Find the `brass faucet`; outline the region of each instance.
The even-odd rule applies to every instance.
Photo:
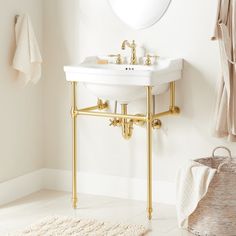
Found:
[[[147,54],[146,56],[145,65],[149,66],[152,65],[152,62],[151,58],[153,58],[157,59],[158,57],[158,56]]]
[[[132,43],[130,43],[126,40],[124,40],[121,47],[123,51],[124,49],[125,51],[126,46],[130,48],[131,48],[131,59],[130,64],[134,65],[137,64],[136,48],[136,45],[134,40],[133,39]]]

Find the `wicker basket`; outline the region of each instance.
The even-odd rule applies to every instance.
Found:
[[[232,158],[230,150],[224,147],[218,147],[213,150],[212,157],[207,158],[203,158],[194,160],[209,167],[217,169],[217,171],[211,183],[205,196],[199,203],[196,210],[190,215],[189,220],[189,226],[188,230],[196,235],[205,236],[236,236],[236,159]],[[223,157],[215,156],[215,151],[222,148],[228,151],[228,157]]]

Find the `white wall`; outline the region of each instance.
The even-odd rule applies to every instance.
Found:
[[[2,182],[35,170],[43,167],[42,154],[42,84],[41,82],[35,86],[29,86],[25,88],[20,87],[16,79],[16,73],[10,66],[12,61],[15,44],[14,39],[14,16],[17,14],[28,13],[31,17],[39,43],[42,47],[42,0],[0,0],[0,46],[1,50],[0,57],[0,107],[1,111],[0,120],[0,182]]]
[[[63,69],[63,65],[74,63],[76,56],[74,49],[77,31],[76,27],[78,27],[76,23],[78,11],[77,0],[44,0],[44,5],[43,9],[44,15],[43,31],[44,35],[44,57],[46,62],[45,64],[44,73],[45,77],[43,93],[44,115],[44,125],[43,129],[45,130],[44,143],[44,148],[45,166],[56,168],[67,168],[70,166],[71,156],[70,113],[70,104],[69,85],[65,80]]]
[[[65,169],[71,169],[71,127],[69,113],[70,108],[69,104],[70,100],[69,84],[65,82],[65,77],[63,71],[63,65],[78,62],[87,56],[92,55],[114,53],[120,52],[121,42],[125,39],[135,39],[138,45],[147,47],[150,51],[155,52],[162,56],[181,57],[185,59],[183,79],[177,83],[177,102],[181,109],[181,115],[162,118],[163,128],[154,132],[154,180],[174,182],[177,168],[187,159],[202,157],[211,154],[211,150],[217,145],[226,145],[236,152],[236,146],[224,140],[215,139],[211,135],[211,129],[213,117],[217,83],[220,77],[220,68],[218,47],[217,42],[210,41],[215,19],[217,0],[212,1],[198,0],[178,0],[172,1],[171,6],[161,21],[149,29],[138,31],[131,30],[116,18],[111,11],[106,0],[80,0],[80,7],[77,0],[44,0],[44,44],[45,42],[44,53],[46,60],[44,95],[44,129],[47,135],[44,140],[46,163],[46,168]],[[133,137],[130,141],[126,141],[121,138],[121,132],[119,128],[110,128],[108,120],[100,118],[89,118],[81,117],[78,123],[79,140],[78,144],[79,152],[79,171],[127,177],[146,178],[145,130],[139,127],[135,128]],[[86,90],[83,86],[79,86],[79,106],[93,105],[97,99]],[[157,110],[167,109],[168,105],[168,95],[157,96]],[[145,101],[137,101],[129,106],[131,112],[145,111]]]

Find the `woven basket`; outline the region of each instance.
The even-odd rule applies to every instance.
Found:
[[[213,150],[212,157],[207,158],[203,158],[194,160],[209,167],[217,169],[217,171],[212,181],[209,186],[207,194],[205,196],[199,203],[196,210],[190,215],[189,220],[189,226],[188,230],[196,235],[205,236],[236,236],[236,159],[232,158],[230,150],[224,147],[218,147]],[[216,149],[220,149],[224,148],[228,153],[228,157],[223,157],[215,156]]]

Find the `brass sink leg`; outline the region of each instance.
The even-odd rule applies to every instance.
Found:
[[[147,140],[147,207],[148,219],[151,220],[152,218],[152,210],[153,212],[152,203],[152,126],[153,116],[152,105],[153,101],[152,92],[152,87],[148,86],[146,89],[146,95],[147,99],[146,110],[146,118],[147,126],[146,124]]]
[[[71,110],[72,124],[72,151],[73,149],[72,158],[72,202],[73,208],[76,209],[77,207],[77,131],[77,119],[76,121],[77,116],[76,95],[76,82],[72,82],[72,106]]]
[[[179,114],[180,112],[180,108],[175,105],[175,83],[174,81],[170,83],[170,106],[169,111],[170,109],[171,114]]]

